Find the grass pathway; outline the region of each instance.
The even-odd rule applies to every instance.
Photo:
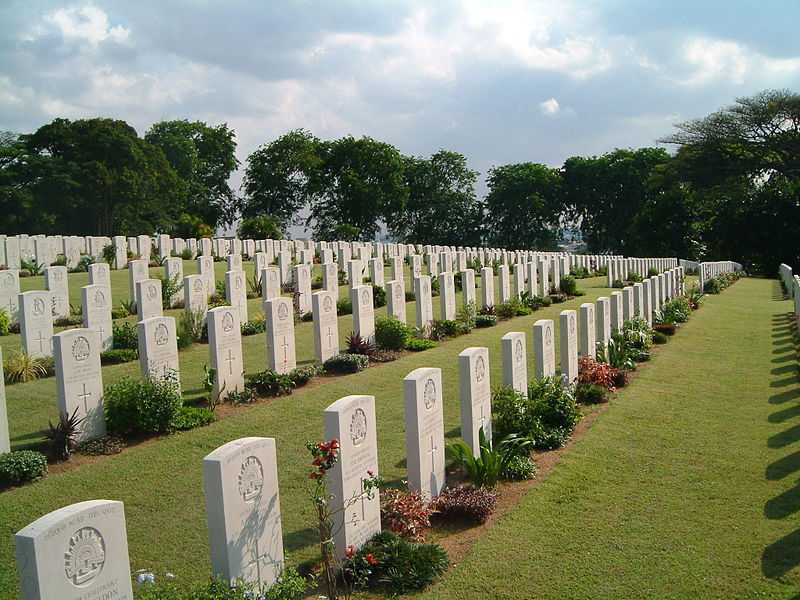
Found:
[[[653,362],[641,368],[633,385],[617,395],[608,409],[563,458],[550,476],[526,495],[520,505],[481,538],[468,556],[423,598],[795,598],[800,586],[800,440],[800,393],[796,350],[788,317],[790,302],[781,300],[776,281],[747,279],[708,300],[668,345],[660,349]]]

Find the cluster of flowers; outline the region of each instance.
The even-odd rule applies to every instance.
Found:
[[[619,370],[605,363],[599,362],[588,356],[584,356],[579,359],[579,367],[578,384],[591,384],[604,387],[613,393],[615,390]]]
[[[306,445],[313,458],[312,463],[314,470],[309,474],[309,478],[316,480],[322,479],[325,475],[338,461],[340,445],[339,440],[334,438],[329,441],[314,443],[308,441]]]

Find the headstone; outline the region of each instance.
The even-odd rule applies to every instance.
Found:
[[[488,348],[482,347],[470,347],[459,353],[459,368],[461,419],[461,436],[477,457],[480,453],[479,431],[482,427],[488,443],[492,444],[491,391],[489,357]]]
[[[50,266],[45,268],[45,282],[47,290],[51,293],[52,301],[51,308],[53,317],[57,319],[68,317],[70,314],[67,267],[63,266]]]
[[[371,499],[364,495],[364,481],[371,476],[378,476],[378,467],[375,404],[374,396],[360,395],[350,395],[342,398],[327,407],[324,412],[325,436],[327,440],[336,439],[340,442],[339,461],[328,473],[328,488],[331,494],[331,509],[334,515],[333,522],[334,541],[338,560],[343,559],[347,548],[352,547],[357,550],[376,534],[381,532],[380,503],[377,489]]]
[[[348,283],[351,288],[362,285],[363,281],[363,271],[362,262],[357,259],[350,259],[347,264],[347,275]]]
[[[512,284],[511,294],[514,299],[519,300],[525,290],[525,280],[524,269],[521,264],[517,264],[514,268],[511,280]]]
[[[227,271],[242,271],[242,254],[229,254],[227,257]]]
[[[622,292],[616,291],[611,294],[610,300],[611,306],[611,324],[612,332],[618,331],[616,332],[622,331],[624,321],[623,316],[623,297]]]
[[[130,295],[133,300],[138,303],[139,302],[138,293],[138,288],[137,283],[149,278],[149,271],[148,262],[145,260],[137,259],[129,262],[128,268],[129,272],[129,283]],[[90,283],[95,284],[103,284],[100,281],[96,282],[90,279]],[[110,277],[107,285],[110,287]],[[105,265],[106,269],[109,266]]]
[[[642,312],[643,316],[650,326],[652,326],[652,300],[651,279],[645,279],[642,283]]]
[[[280,278],[280,272],[278,267],[268,267],[263,270],[261,275],[262,287],[262,300],[265,301],[280,297],[281,293]]]
[[[584,303],[580,305],[579,315],[580,319],[579,352],[581,356],[590,356],[593,360],[596,356],[596,335],[595,312],[595,305],[591,303]]]
[[[481,308],[488,308],[494,306],[494,276],[492,267],[483,267],[481,270]]]
[[[55,600],[68,599],[81,600],[96,599],[133,600],[123,502],[104,500],[91,500],[70,505],[48,513],[15,534],[17,569],[19,573],[22,600]]]
[[[338,272],[336,263],[331,262],[322,264],[323,289],[332,293],[338,298]]]
[[[500,303],[505,303],[509,302],[511,298],[510,279],[508,266],[503,264],[498,267],[500,298]]]
[[[110,269],[108,264],[104,262],[99,262],[97,263],[93,263],[88,266],[89,282],[90,285],[102,285],[110,288],[111,284]],[[145,266],[144,277],[139,276],[139,279],[144,279],[150,276],[146,271],[146,264]],[[132,270],[136,268],[132,263],[129,268]],[[131,288],[131,292],[133,295],[133,285]]]
[[[456,304],[454,278],[453,273],[449,271],[439,273],[440,312],[440,318],[443,320],[455,320],[456,316]]]
[[[409,491],[418,492],[428,499],[438,496],[445,484],[445,450],[441,368],[418,368],[409,373],[404,379],[405,421],[408,480]]]
[[[83,312],[82,310],[83,327],[97,332],[100,338],[101,352],[112,349],[113,345],[113,322],[111,309],[112,303],[110,288],[102,285],[88,285],[81,288]]]
[[[540,379],[547,377],[551,377],[555,375],[554,324],[553,321],[548,319],[540,319],[535,322],[533,328],[534,351],[535,363],[535,378]]]
[[[77,411],[77,417],[84,419],[79,427],[75,440],[79,443],[104,436],[106,432],[105,418],[103,404],[103,387],[100,358],[101,348],[100,333],[91,329],[82,328],[66,330],[55,335],[53,339],[55,371],[58,406],[60,414],[70,417]]]
[[[274,438],[246,437],[226,443],[203,458],[203,475],[210,550],[213,574],[232,583],[239,580],[265,590],[275,582],[282,570],[284,557],[275,442]]]
[[[208,309],[208,299],[205,282],[201,274],[185,276],[183,280],[184,308],[188,312],[201,315],[204,322],[205,316]]]
[[[393,280],[386,283],[387,309],[387,315],[400,321],[406,324],[406,309],[404,285],[404,280]]]
[[[205,282],[207,294],[210,297],[216,293],[216,282],[213,258],[211,254],[204,254],[201,256],[197,257],[198,268],[198,272]]]
[[[244,390],[244,370],[241,333],[241,324],[238,312],[234,307],[223,306],[211,309],[207,312],[208,332],[208,340],[211,367],[216,372],[212,393],[221,400],[225,400],[231,392],[238,392]]]
[[[5,251],[6,259],[5,266],[9,269],[13,269],[17,270],[21,268],[21,251],[19,239],[15,237],[8,237],[5,241]]]
[[[246,323],[249,319],[246,284],[243,270],[232,270],[225,273],[226,299],[229,304],[238,311],[240,323]]]
[[[642,283],[634,283],[633,288],[633,316],[640,317],[644,318],[643,293],[643,287]]]
[[[168,258],[164,261],[165,277],[170,281],[175,283],[175,290],[171,297],[167,300],[170,307],[175,307],[180,303],[181,297],[181,285],[182,287],[184,277],[183,272],[183,262],[181,258]]]
[[[160,280],[156,279],[146,279],[136,282],[137,312],[139,321],[158,316],[162,316],[163,312],[162,293],[162,284]]]
[[[18,297],[20,293],[19,276],[17,269],[0,271],[0,309],[4,309],[8,314],[10,319],[10,323],[14,324],[19,322],[19,302]]]
[[[359,285],[351,288],[350,293],[350,298],[352,305],[352,309],[354,332],[363,339],[374,342],[375,334],[375,326],[373,300],[373,291],[371,285]]]
[[[578,377],[578,352],[577,329],[577,320],[576,311],[572,310],[565,310],[560,312],[560,345],[561,371],[562,377],[568,384],[572,384],[576,382]]]
[[[433,316],[431,290],[431,281],[430,276],[421,276],[414,280],[414,286],[416,309],[416,324],[417,328],[426,333],[430,331],[430,328],[433,321]]]
[[[150,237],[146,235],[137,236],[137,240],[139,253],[139,259],[144,260],[149,264],[152,248],[152,241]]]
[[[525,334],[522,332],[510,332],[501,337],[503,364],[503,385],[511,387],[518,392],[526,396],[528,384],[526,343]]]
[[[331,292],[325,290],[312,294],[312,310],[314,330],[315,356],[319,362],[323,363],[339,353],[339,341],[336,296]]]
[[[137,325],[138,345],[140,368],[143,377],[159,381],[172,381],[180,386],[180,371],[177,344],[176,323],[174,318],[159,316],[140,321]]]
[[[477,310],[476,303],[475,270],[471,269],[466,269],[460,273],[462,273],[461,282],[462,280],[462,296],[463,306],[466,308],[471,306],[475,310]]]
[[[288,373],[296,367],[294,324],[293,309],[291,301],[282,297],[278,297],[264,302],[264,311],[266,318],[267,364],[267,368],[282,374]]]
[[[293,268],[293,274],[298,310],[301,315],[311,312],[312,307],[311,304],[311,272],[309,264],[299,264]]]
[[[540,288],[539,296],[544,297],[548,296],[550,292],[549,273],[549,262],[545,259],[540,258],[537,263],[538,277]]]
[[[128,260],[128,254],[127,256],[128,248],[126,238],[123,236],[114,236],[113,239],[114,251],[115,249],[114,268],[118,270],[126,267]]]
[[[625,286],[622,291],[623,315],[623,323],[632,319],[634,315],[634,300],[633,287],[629,286]]]
[[[53,356],[52,342],[53,334],[53,322],[51,310],[51,297],[49,292],[43,291],[29,291],[18,294],[18,304],[20,308],[20,328],[22,348],[25,353],[33,358],[40,358]]]
[[[379,258],[369,259],[369,266],[370,276],[373,285],[381,288],[385,287],[384,269],[383,260]]]

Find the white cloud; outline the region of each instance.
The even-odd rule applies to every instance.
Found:
[[[554,97],[544,101],[539,104],[539,108],[542,114],[549,116],[554,116],[559,112],[561,108],[558,101]]]
[[[107,14],[101,9],[91,4],[80,6],[75,6],[57,9],[45,15],[43,19],[43,24],[39,24],[23,39],[34,40],[53,30],[60,34],[67,41],[85,42],[92,46],[96,46],[102,42],[109,41],[117,43],[126,43],[130,36],[131,30],[120,25],[111,26]]]

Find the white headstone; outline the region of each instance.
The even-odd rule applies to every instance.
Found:
[[[93,263],[88,266],[89,282],[90,285],[103,285],[110,288],[111,284],[110,269],[108,264],[104,262],[99,262],[97,263]],[[139,275],[139,279],[143,279],[149,277],[149,275],[146,271],[146,264],[144,270],[144,277]],[[133,269],[137,268],[132,265],[129,269]],[[140,269],[139,274],[143,270],[141,266]],[[133,290],[133,285],[131,289]]]
[[[576,311],[572,310],[565,310],[560,312],[560,363],[562,377],[570,384],[574,383],[578,377],[578,353],[577,330],[577,320]]]
[[[473,452],[474,457],[480,454],[479,431],[482,427],[487,440],[491,444],[492,436],[491,393],[489,356],[488,348],[482,347],[470,347],[459,353],[459,368],[461,419],[461,436]]]
[[[213,257],[209,254],[204,254],[201,256],[197,257],[198,269],[198,273],[203,277],[206,287],[207,295],[210,297],[216,293],[216,282]]]
[[[194,313],[200,313],[205,320],[205,315],[208,309],[208,297],[206,289],[206,284],[202,276],[197,274],[184,277],[183,282],[184,304],[184,310]]]
[[[622,292],[616,291],[611,294],[610,300],[611,310],[611,325],[612,333],[616,331],[621,331],[624,322],[623,315],[623,297]]]
[[[527,396],[528,377],[526,343],[525,334],[522,332],[509,332],[501,338],[503,361],[503,385],[510,386],[515,390],[520,393]]]
[[[175,284],[176,289],[169,301],[168,305],[171,307],[178,305],[181,299],[181,293],[180,286],[182,286],[184,277],[183,272],[183,262],[181,258],[168,258],[164,261],[165,277]]]
[[[83,327],[96,331],[100,337],[102,352],[113,348],[113,322],[111,309],[112,303],[110,288],[102,285],[88,285],[81,288],[83,315]]]
[[[315,354],[318,361],[322,363],[339,353],[339,341],[336,296],[330,291],[321,291],[312,294],[312,311],[314,327]]]
[[[137,312],[139,321],[163,315],[162,288],[162,284],[160,280],[156,279],[146,279],[136,282]]]
[[[310,312],[312,308],[311,303],[311,295],[312,291],[311,282],[311,270],[309,264],[299,264],[293,268],[293,276],[295,288],[295,292],[297,295],[297,304],[300,315]]]
[[[100,354],[102,349],[99,332],[89,329],[82,328],[66,330],[54,336],[53,340],[56,383],[59,413],[71,417],[77,409],[77,416],[84,419],[77,430],[76,442],[81,442],[105,436],[106,430],[103,403],[103,384],[101,370]]]
[[[580,305],[579,315],[580,321],[579,352],[581,356],[588,356],[594,359],[596,356],[596,335],[595,312],[595,305],[591,303],[584,303]]]
[[[373,301],[373,289],[371,285],[359,285],[351,288],[350,293],[350,298],[352,305],[354,332],[365,340],[374,341],[375,335],[375,325]]]
[[[176,323],[175,318],[159,316],[140,321],[137,325],[138,345],[140,368],[143,377],[156,380],[175,381],[180,387],[180,371],[177,344]]]
[[[418,492],[428,499],[437,496],[445,485],[445,450],[441,368],[418,368],[407,375],[404,380],[405,418],[408,483],[409,490]]]
[[[440,313],[440,318],[444,320],[455,320],[456,316],[456,295],[453,272],[447,271],[439,273]]]
[[[12,324],[18,323],[20,318],[19,313],[19,301],[18,297],[20,293],[19,275],[17,269],[0,270],[0,309],[4,309],[8,314]]]
[[[240,322],[245,323],[249,320],[247,296],[247,290],[244,271],[240,270],[227,271],[225,275],[226,293],[227,302],[238,311]]]
[[[267,267],[261,272],[262,290],[262,300],[265,301],[281,296],[280,273],[278,267]]]
[[[18,294],[18,301],[21,316],[20,325],[22,348],[25,353],[34,358],[49,357],[53,355],[52,345],[53,329],[53,320],[51,310],[51,297],[49,292],[43,291],[29,291]]]
[[[208,340],[211,368],[215,370],[216,374],[212,393],[222,400],[226,399],[231,392],[238,392],[244,390],[244,373],[241,331],[241,325],[238,313],[234,307],[223,306],[211,309],[207,312],[208,332]]]
[[[324,412],[325,436],[327,440],[336,439],[340,442],[339,461],[328,473],[331,508],[334,512],[333,527],[337,558],[342,559],[348,547],[359,548],[381,530],[379,493],[375,490],[372,500],[362,494],[365,479],[378,475],[378,467],[375,404],[374,396],[360,395],[350,395],[342,398],[327,407]],[[351,500],[355,498],[360,498],[355,503]]]
[[[386,283],[387,309],[387,315],[400,321],[406,324],[406,309],[404,285],[404,280],[393,280]]]
[[[264,302],[264,311],[266,320],[267,365],[269,369],[284,374],[293,370],[296,366],[294,323],[292,302],[286,298],[278,297]]]
[[[63,266],[50,266],[45,269],[45,282],[47,290],[51,292],[52,300],[52,316],[56,319],[70,316],[70,310],[67,267]]]
[[[138,298],[137,283],[141,281],[149,278],[149,270],[148,261],[139,259],[139,260],[130,261],[128,266],[129,274],[129,286],[131,298],[138,303],[139,299]],[[102,281],[94,281],[90,279],[90,283],[95,284],[102,284]],[[110,288],[110,277],[107,284]],[[105,265],[106,269],[109,265]]]
[[[17,568],[19,573],[22,600],[96,599],[133,600],[124,511],[123,503],[109,500],[91,500],[70,505],[46,514],[15,534]]]
[[[414,287],[416,306],[416,324],[417,328],[424,332],[429,332],[433,320],[433,316],[431,290],[431,281],[430,276],[421,276],[414,280]]]
[[[547,377],[551,377],[555,375],[554,324],[553,321],[548,319],[540,319],[535,322],[533,328],[535,367],[535,378],[540,379]]]
[[[481,308],[488,308],[494,306],[494,276],[492,267],[483,267],[481,270]]]

